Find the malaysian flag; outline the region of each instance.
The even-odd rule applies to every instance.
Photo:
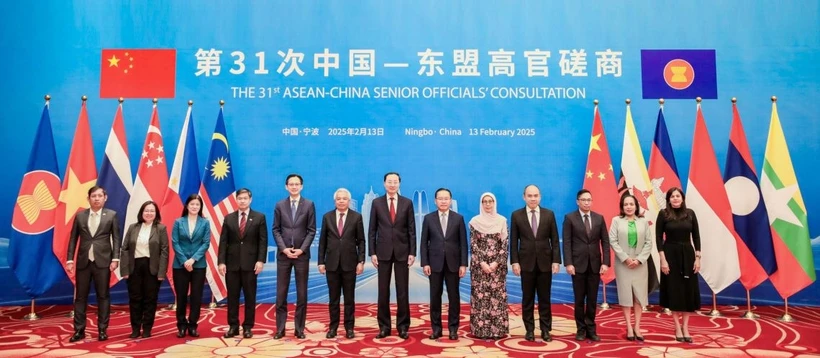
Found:
[[[220,109],[212,139],[210,150],[202,180],[199,194],[203,198],[205,214],[210,220],[211,230],[211,242],[206,257],[207,265],[206,278],[216,301],[220,301],[226,297],[227,293],[225,281],[225,277],[219,274],[217,267],[218,263],[219,238],[225,216],[237,209],[237,203],[235,198],[234,169],[231,162],[226,130],[223,115],[223,108]]]

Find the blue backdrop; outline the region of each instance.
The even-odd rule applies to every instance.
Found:
[[[189,99],[194,101],[199,163],[204,168],[220,99],[226,100],[225,115],[237,186],[253,189],[253,207],[271,217],[274,203],[287,195],[283,178],[294,171],[305,176],[304,196],[315,200],[318,216],[333,208],[332,192],[340,186],[350,189],[360,211],[369,201],[367,193],[383,194],[382,175],[389,170],[402,173],[402,194],[413,197],[422,214],[435,209],[431,194],[438,186],[451,188],[460,212],[469,218],[478,213],[480,192],[495,192],[503,215],[523,206],[522,191],[528,182],[541,186],[544,204],[560,215],[575,209],[574,193],[582,185],[593,112],[592,100],[597,98],[616,172],[620,161],[625,117],[624,98],[632,98],[632,111],[644,156],[648,159],[658,107],[656,99],[642,99],[641,49],[715,49],[718,99],[704,100],[703,110],[721,167],[725,159],[731,120],[731,97],[737,97],[753,159],[761,170],[771,109],[770,95],[777,95],[779,112],[808,212],[811,237],[817,236],[820,190],[811,180],[819,174],[816,162],[820,119],[811,100],[820,97],[820,27],[817,1],[765,3],[745,6],[711,1],[640,1],[610,3],[589,1],[492,3],[482,2],[399,1],[230,3],[214,1],[182,1],[166,2],[50,1],[7,3],[0,25],[0,55],[2,148],[7,165],[0,182],[0,238],[10,237],[11,215],[46,93],[52,95],[51,114],[60,169],[64,172],[82,96],[86,94],[97,163],[101,160],[118,101],[100,98],[101,51],[112,48],[176,48],[176,96],[158,103],[166,153],[174,153]],[[665,107],[666,119],[683,183],[687,179],[695,115],[695,100],[669,100]],[[124,102],[124,118],[134,174],[150,117],[151,101],[139,99]],[[7,239],[0,239],[0,278],[4,283],[0,304],[24,304],[28,300],[6,264]],[[273,303],[275,288],[273,254],[260,283],[261,300]],[[375,301],[375,271],[370,267],[360,279],[359,301]],[[69,303],[72,286],[66,278],[39,301]],[[769,281],[751,292],[756,304],[781,304]],[[557,275],[552,299],[568,303],[572,296],[568,275]],[[325,278],[311,271],[310,301],[326,301]],[[819,287],[816,283],[790,299],[793,304],[818,304]],[[427,301],[426,284],[418,270],[412,273],[413,301]],[[738,282],[720,295],[721,303],[740,303],[746,295]],[[518,278],[508,279],[512,302],[520,301]],[[126,301],[124,283],[115,287],[114,302]],[[469,279],[462,280],[462,299],[469,299]],[[164,284],[161,299],[171,301],[170,289]],[[814,258],[818,260],[818,238],[814,238]]]

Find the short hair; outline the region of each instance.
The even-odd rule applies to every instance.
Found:
[[[577,192],[576,199],[580,199],[580,198],[583,194],[588,193],[591,195],[592,195],[590,191],[587,189],[583,188]]]
[[[250,189],[246,188],[241,188],[237,190],[235,195],[238,197],[239,195],[247,193],[249,197],[252,197],[252,193]]]
[[[97,185],[93,185],[88,191],[87,196],[90,197],[92,193],[96,192],[97,190],[101,190],[103,191],[103,195],[106,196],[107,194],[106,190],[101,186]]]
[[[299,184],[303,185],[303,179],[301,175],[294,173],[287,175],[285,182],[285,185],[288,185],[289,180],[294,177],[299,179],[300,183]]]
[[[440,188],[436,190],[434,197],[437,198],[439,192],[440,192],[444,191],[448,193],[451,199],[452,199],[452,193],[449,189],[445,188]]]
[[[145,210],[148,205],[152,205],[155,207],[156,215],[155,219],[153,224],[156,225],[156,223],[161,222],[161,218],[160,211],[158,206],[154,201],[148,200],[142,204],[139,210],[137,216],[138,214],[137,222],[141,224],[144,223],[143,214]]]
[[[348,197],[348,198],[352,199],[352,196],[349,190],[345,188],[338,188],[334,193],[333,200],[335,201],[337,196],[339,193],[343,193],[347,195]]]
[[[201,197],[197,194],[191,194],[186,200],[181,216],[182,217],[187,217],[189,213],[189,211],[187,207],[189,203],[195,200],[199,201],[201,207],[198,213],[199,218],[200,217],[204,217],[203,215],[204,207],[204,203]]]
[[[397,172],[389,172],[385,174],[384,177],[383,181],[386,181],[388,176],[392,175],[396,175],[398,178],[400,184],[401,182],[401,177],[399,173]]]
[[[636,216],[640,216],[640,208],[639,203],[636,197],[627,191],[621,196],[619,206],[619,216],[623,218],[624,217],[626,217],[626,212],[625,214],[624,208],[625,200],[628,198],[632,198],[635,204],[636,210],[634,215]]]
[[[540,194],[540,189],[537,185],[533,184],[527,184],[524,189],[523,194],[526,194],[526,189],[530,188],[528,187],[533,187],[537,189],[539,192]]]

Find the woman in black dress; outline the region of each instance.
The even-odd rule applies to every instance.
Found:
[[[698,275],[700,268],[701,249],[698,222],[693,210],[686,208],[684,194],[680,188],[672,187],[666,194],[666,208],[659,213],[656,225],[656,234],[657,246],[661,260],[661,270],[663,274],[660,283],[660,305],[673,311],[673,316],[675,327],[675,335],[678,342],[692,342],[688,324],[690,314],[700,308],[700,296],[698,282]]]

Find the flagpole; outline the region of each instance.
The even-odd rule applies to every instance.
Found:
[[[602,310],[606,310],[610,308],[610,306],[607,302],[606,287],[607,283],[603,282],[603,301],[600,305],[600,309]]]
[[[717,307],[716,295],[717,294],[713,293],[712,298],[713,304],[712,309],[708,314],[709,316],[714,317],[719,317],[723,316]]]
[[[796,321],[788,312],[788,298],[784,298],[784,302],[785,310],[784,314],[780,317],[779,316],[778,321],[786,323],[791,323]],[[777,98],[773,97],[773,101],[777,100],[775,99]]]
[[[27,321],[31,321],[38,320],[41,318],[35,313],[35,301],[33,298],[31,301],[31,312],[23,317],[23,320]]]
[[[740,318],[751,319],[753,320],[759,318],[759,315],[755,314],[752,310],[751,302],[750,297],[750,290],[746,289],[747,297],[747,311]]]

